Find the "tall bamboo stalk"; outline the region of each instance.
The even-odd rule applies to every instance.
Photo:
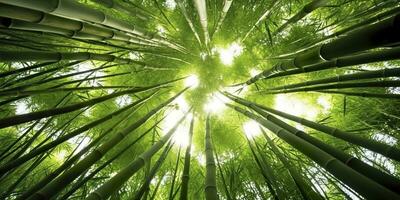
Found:
[[[186,200],[188,199],[189,181],[191,154],[192,143],[194,127],[194,116],[192,116],[189,129],[189,138],[188,145],[186,148],[184,162],[184,166],[181,179],[182,180],[182,184],[180,192],[180,200]]]
[[[193,0],[200,20],[200,22],[203,32],[205,46],[208,48],[210,42],[210,38],[208,28],[207,14],[207,10],[206,1],[204,0]]]
[[[226,104],[227,106],[252,119],[256,121],[266,128],[270,130],[274,133],[280,138],[304,154],[331,173],[339,179],[348,185],[368,199],[394,198],[395,199],[400,198],[400,196],[396,194],[382,186],[378,184],[372,180],[362,175],[350,168],[340,161],[320,149],[283,129],[271,122],[266,120],[261,117],[254,114],[239,107],[230,104]]]
[[[363,63],[367,63],[374,59],[369,59],[369,57],[363,57],[359,55],[354,55],[355,59],[350,54],[366,50],[389,45],[398,43],[400,40],[397,36],[400,32],[397,27],[399,26],[400,20],[400,14],[398,14],[389,18],[377,23],[369,25],[353,31],[328,43],[316,47],[306,52],[297,54],[295,57],[287,61],[282,62],[269,69],[263,71],[263,72],[247,81],[246,84],[251,84],[263,77],[268,77],[279,72],[290,70],[299,70],[305,72],[304,67],[309,67],[309,65],[322,65],[322,67],[331,66],[329,67],[336,66],[341,62],[340,57],[349,56],[343,61],[352,61],[354,62],[349,62],[354,65],[355,60],[357,64]],[[371,52],[375,59],[378,57],[385,57],[376,52]],[[389,53],[387,49],[386,51],[380,53]],[[360,57],[364,59],[360,61]]]
[[[28,113],[26,114],[17,115],[1,119],[0,120],[0,128],[8,127],[20,124],[27,122],[44,118],[51,116],[53,116],[75,111],[88,106],[91,106],[122,95],[136,93],[159,88],[165,86],[168,82],[166,83],[158,84],[153,86],[138,88],[136,88],[115,92],[111,94],[99,97],[86,101],[58,108]]]
[[[114,176],[89,195],[87,199],[89,200],[104,199],[108,198],[111,194],[117,190],[132,176],[145,165],[145,163],[149,161],[152,157],[152,156],[158,152],[171,137],[178,127],[185,119],[189,111],[184,114],[184,116],[180,119],[179,119],[175,125],[157,142],[149,149],[140,155],[132,162],[122,169]]]
[[[210,115],[207,115],[206,120],[206,124],[205,145],[206,166],[205,187],[205,196],[206,200],[218,200],[219,198],[217,193],[216,176],[216,168],[214,158],[212,145],[211,140],[211,130],[210,119]]]
[[[150,111],[144,116],[132,124],[128,126],[124,129],[118,132],[111,138],[107,141],[103,142],[101,146],[94,150],[71,168],[55,179],[49,183],[39,191],[32,195],[29,199],[32,200],[47,199],[57,195],[57,193],[63,189],[77,177],[86,170],[92,165],[99,160],[112,148],[120,142],[130,133],[135,130],[147,121],[154,115],[160,111],[163,108],[170,103],[189,88],[186,88],[180,92]]]
[[[292,115],[273,109],[267,107],[262,105],[250,102],[246,102],[246,101],[235,96],[225,93],[229,97],[234,100],[252,108],[257,107],[261,109],[274,114],[296,122],[308,127],[309,127],[322,132],[343,140],[360,146],[381,154],[387,157],[395,160],[400,161],[400,149],[396,148],[395,146],[391,146],[383,143],[368,139],[342,130],[318,123],[302,118]]]
[[[283,31],[289,25],[297,22],[305,17],[315,10],[322,7],[326,6],[329,2],[329,0],[314,0],[304,6],[301,10],[289,19],[283,24],[275,30],[275,31],[272,35],[274,36]]]
[[[1,174],[13,168],[17,167],[22,164],[36,156],[43,153],[72,138],[84,132],[117,116],[127,110],[134,107],[135,106],[142,104],[155,94],[157,93],[155,92],[142,98],[134,102],[129,105],[122,108],[103,117],[99,119],[89,123],[63,136],[29,152],[29,153],[17,159],[15,159],[1,166],[0,167],[0,174]]]
[[[311,186],[307,183],[301,175],[291,164],[289,160],[287,160],[285,156],[280,152],[278,148],[275,144],[263,129],[260,127],[261,130],[263,135],[267,141],[267,142],[271,148],[271,149],[277,157],[283,164],[288,170],[293,179],[297,186],[304,199],[317,200],[321,200],[323,199],[321,195],[312,190]]]

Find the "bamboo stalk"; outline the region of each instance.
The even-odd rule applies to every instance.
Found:
[[[329,0],[314,0],[304,6],[301,10],[289,19],[283,24],[275,30],[276,31],[271,34],[274,36],[283,31],[286,27],[299,21],[308,15],[315,10],[322,7],[326,6],[329,2]]]
[[[286,89],[284,90],[305,86],[309,86],[318,85],[326,83],[342,82],[349,81],[366,79],[379,78],[384,78],[400,76],[400,68],[393,68],[389,69],[385,68],[385,69],[373,71],[363,72],[350,74],[340,75],[336,75],[335,77],[331,77],[320,79],[308,81],[304,81],[300,83],[291,84],[277,87],[271,88],[268,90],[273,90]]]
[[[392,99],[400,99],[400,95],[398,94],[387,94],[377,93],[359,92],[355,92],[341,91],[325,90],[321,90],[319,91],[315,91],[320,93],[335,94],[339,94],[348,96],[365,97],[375,98]]]
[[[203,31],[204,39],[205,46],[208,48],[210,42],[210,38],[208,29],[207,12],[206,1],[204,0],[193,0],[199,17],[201,26]]]
[[[208,200],[218,200],[219,198],[217,193],[216,176],[216,168],[213,154],[213,150],[211,140],[211,132],[210,119],[210,115],[207,115],[206,122],[205,146],[206,166],[205,188],[205,199]]]
[[[334,68],[334,67],[339,68],[356,65],[384,61],[395,60],[400,58],[400,50],[399,46],[394,48],[386,49],[378,51],[367,52],[349,56],[340,57],[336,59],[329,61],[313,64],[298,68],[294,68],[287,65],[275,65],[272,69],[265,70],[261,73],[249,79],[246,83],[248,85],[254,83],[260,79],[265,78],[272,78],[297,74],[310,72],[317,71]]]
[[[49,183],[39,191],[29,197],[28,199],[31,200],[47,199],[53,197],[70,183],[77,177],[91,166],[97,161],[101,159],[107,152],[121,141],[130,133],[136,129],[147,121],[154,115],[188,89],[186,88],[169,99],[150,111],[144,116],[135,122],[124,129],[120,131],[114,136],[105,142],[99,147],[93,151],[71,168],[55,179]]]
[[[298,54],[293,58],[287,61],[279,63],[270,69],[264,70],[263,72],[247,81],[246,84],[251,84],[263,77],[269,77],[274,74],[291,69],[297,69],[303,71],[305,66],[311,65],[326,64],[335,66],[340,57],[347,56],[354,53],[366,50],[398,43],[400,40],[397,36],[400,32],[397,27],[400,25],[400,14],[396,15],[377,23],[369,25],[353,31],[339,38],[330,42],[314,48],[306,52]],[[376,58],[380,55],[375,52],[371,52]],[[371,60],[366,57],[364,63]],[[360,58],[360,55],[355,55],[356,58]],[[352,61],[356,61],[360,62],[360,60],[354,59]],[[350,55],[348,58],[352,58]],[[386,53],[388,53],[386,49]]]
[[[274,114],[285,118],[299,123],[303,125],[314,129],[343,140],[360,146],[370,150],[381,154],[387,157],[395,160],[400,161],[400,149],[396,148],[395,146],[391,146],[383,143],[372,140],[344,131],[328,126],[321,124],[302,118],[292,115],[276,110],[267,107],[259,104],[247,102],[237,97],[227,93],[224,93],[233,100],[240,102],[249,106],[253,105],[261,109]]]
[[[0,129],[3,128],[12,126],[24,123],[31,121],[62,114],[75,111],[85,107],[97,104],[113,98],[127,94],[142,92],[149,90],[156,89],[164,86],[170,82],[158,84],[151,86],[139,88],[135,88],[117,92],[107,95],[99,97],[86,101],[66,106],[60,108],[56,108],[47,110],[33,112],[9,117],[0,119]]]
[[[189,180],[191,155],[192,141],[193,137],[194,121],[194,116],[192,116],[189,129],[189,140],[188,145],[186,148],[184,162],[184,166],[181,179],[182,180],[181,182],[182,184],[180,194],[180,200],[187,200],[188,198]]]
[[[320,195],[314,191],[312,189],[310,186],[304,179],[301,175],[290,163],[290,161],[285,158],[274,143],[263,129],[260,127],[261,130],[263,135],[267,141],[267,142],[271,148],[271,149],[277,157],[283,164],[290,174],[298,188],[304,199],[317,200],[321,200],[323,199],[321,195]]]
[[[301,139],[271,122],[266,120],[261,117],[254,114],[239,107],[230,104],[226,104],[227,106],[252,119],[256,121],[266,128],[270,130],[280,138],[304,154],[331,173],[339,179],[348,185],[368,199],[377,199],[386,198],[390,199],[393,198],[395,199],[400,198],[400,196],[392,192],[384,187],[380,185],[368,178],[360,174],[354,170],[350,168],[338,160],[320,149],[309,143]]]
[[[342,82],[335,83],[325,84],[314,86],[306,87],[302,87],[290,89],[276,90],[278,91],[264,90],[256,93],[271,94],[292,93],[297,92],[301,92],[314,91],[330,89],[337,89],[356,88],[365,87],[365,88],[386,87],[399,87],[400,85],[400,81],[392,80],[375,80],[373,81],[356,82],[346,83],[340,83]]]
[[[0,174],[4,173],[11,169],[19,166],[38,155],[39,155],[49,150],[54,148],[58,145],[88,130],[113,118],[135,106],[142,104],[157,93],[155,92],[142,98],[132,103],[131,104],[111,113],[101,118],[87,124],[79,128],[48,143],[40,147],[33,150],[21,157],[13,160],[1,166],[0,167]]]
[[[122,169],[114,176],[89,195],[86,200],[107,199],[111,194],[111,193],[117,190],[132,176],[140,169],[151,159],[154,154],[158,152],[171,137],[178,127],[183,121],[187,117],[188,111],[184,115],[181,119],[179,119],[175,125],[157,142],[149,149],[140,155],[133,162],[129,163],[126,167]]]

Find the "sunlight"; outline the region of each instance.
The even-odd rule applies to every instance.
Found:
[[[124,95],[117,97],[115,100],[116,104],[120,107],[123,107],[130,104],[131,102],[132,104],[132,98],[128,95]]]
[[[331,108],[331,102],[328,95],[322,95],[318,97],[317,102],[319,104],[323,107],[322,108],[323,113],[327,114]]]
[[[219,93],[214,93],[209,99],[205,105],[204,107],[204,111],[208,113],[215,113],[221,114],[224,109],[226,108],[225,103],[229,103],[231,100]]]
[[[166,32],[166,30],[163,26],[162,27],[159,23],[156,27],[157,30],[161,36],[165,36]]]
[[[176,3],[174,0],[166,0],[164,6],[165,4],[165,7],[171,10],[174,10],[175,9],[177,4]]]
[[[165,134],[173,128],[178,119],[182,118],[184,115],[189,109],[189,105],[183,96],[179,96],[173,103],[177,104],[174,108],[170,108],[166,113],[166,115],[167,115],[163,121],[162,126],[162,132],[163,136]],[[192,113],[189,113],[186,118],[179,126],[176,130],[172,137],[172,141],[174,142],[174,145],[185,147],[189,144],[189,132],[190,122],[193,117]]]
[[[173,141],[175,145],[186,148],[189,144],[189,139],[190,123],[193,117],[194,117],[192,113],[189,113],[186,119],[176,130],[173,136],[172,137],[172,141]]]
[[[308,102],[301,99],[292,94],[279,94],[275,96],[274,108],[280,111],[288,113],[295,116],[304,117],[308,119],[309,120],[315,120],[318,115],[319,111],[315,106],[309,104]]]
[[[233,64],[233,62],[234,58],[238,56],[242,53],[243,49],[243,47],[238,44],[239,43],[234,42],[226,48],[218,48],[216,49],[219,54],[220,59],[223,64],[228,66]]]
[[[252,120],[248,121],[243,124],[243,129],[245,133],[248,138],[253,138],[257,136],[261,133],[261,130],[259,125],[256,121]]]
[[[29,113],[28,106],[26,102],[27,101],[21,100],[19,101],[17,101],[16,104],[16,109],[15,114],[18,115]]]
[[[259,69],[252,68],[249,73],[250,73],[251,77],[253,77],[261,73],[263,71],[257,70]]]
[[[67,155],[67,151],[66,150],[62,150],[60,151],[59,152],[55,154],[55,157],[56,161],[61,163],[62,161],[63,163]]]
[[[200,165],[204,167],[205,165],[206,167],[206,159],[204,154],[200,153],[196,156],[196,159]]]
[[[197,75],[191,75],[185,79],[185,86],[187,87],[191,87],[193,89],[198,87],[199,85],[199,80]]]

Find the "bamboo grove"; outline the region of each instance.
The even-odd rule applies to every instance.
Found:
[[[36,200],[59,199],[150,199],[204,199],[208,200],[271,199],[277,200],[290,199],[318,200],[323,199],[400,199],[400,3],[396,0],[98,0],[0,0],[0,199]]]

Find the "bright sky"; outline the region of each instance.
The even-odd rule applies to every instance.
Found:
[[[215,49],[218,53],[221,61],[224,65],[229,66],[233,64],[234,58],[240,55],[243,51],[243,47],[239,44],[235,42],[233,43],[232,43],[225,48],[218,47]]]

